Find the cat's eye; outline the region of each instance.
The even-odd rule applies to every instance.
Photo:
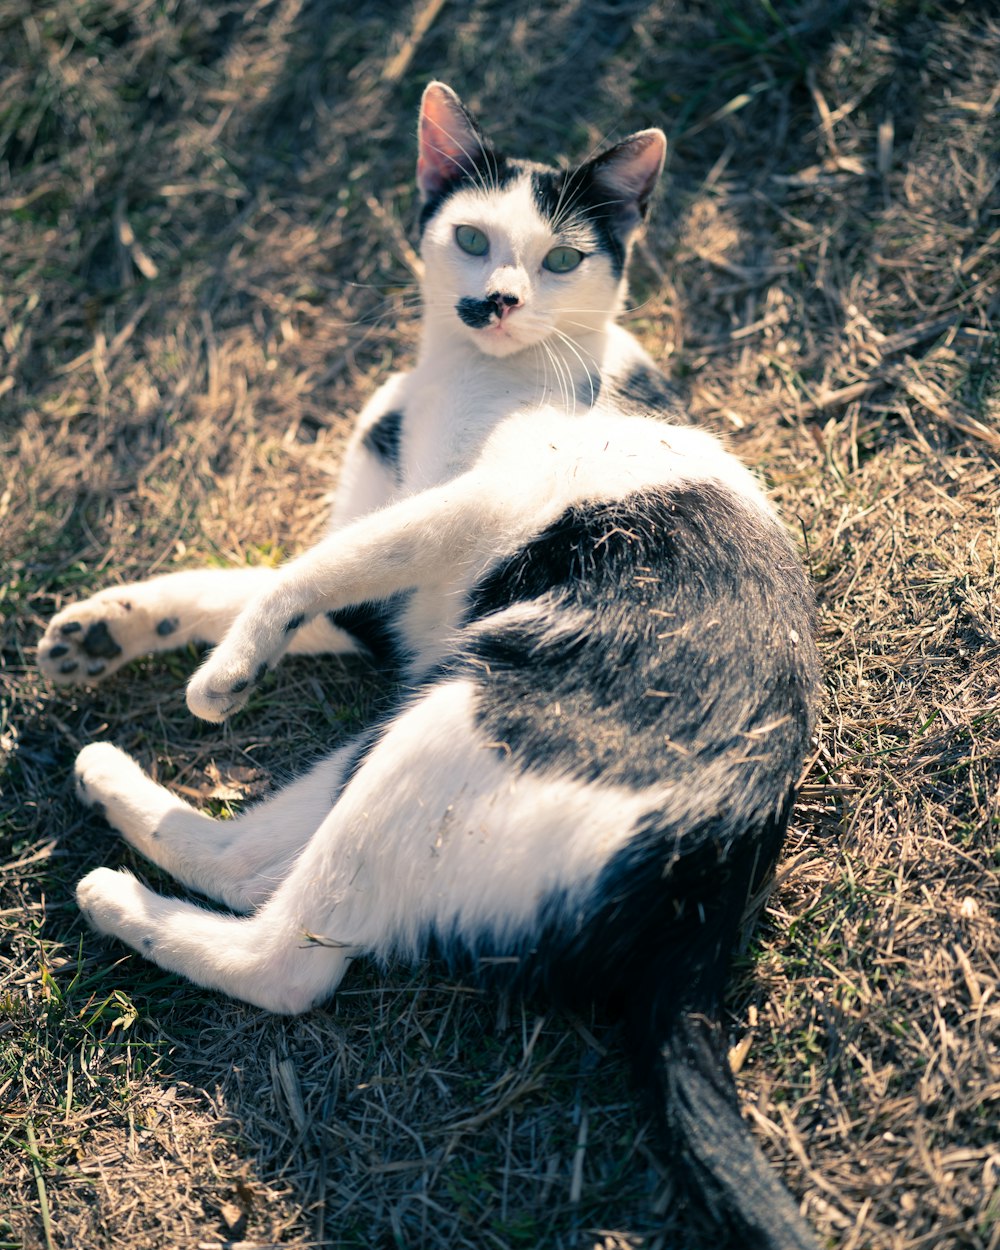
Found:
[[[488,236],[480,229],[467,225],[458,225],[455,230],[455,238],[459,247],[468,254],[475,256],[481,256],[487,253],[489,246]]]
[[[577,268],[584,258],[584,254],[577,249],[567,246],[561,245],[555,247],[548,252],[542,263],[544,268],[555,273],[565,273]]]

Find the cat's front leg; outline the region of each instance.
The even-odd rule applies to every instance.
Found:
[[[212,722],[220,722],[244,706],[253,690],[287,650],[295,634],[306,624],[313,597],[308,586],[287,571],[295,568],[294,563],[281,572],[279,585],[261,596],[238,617],[221,642],[188,684],[186,697],[189,708],[197,717]]]
[[[221,721],[244,705],[254,687],[277,662],[299,630],[307,627],[321,615],[350,605],[387,598],[400,591],[441,582],[443,577],[462,577],[464,569],[482,563],[494,552],[498,534],[505,543],[517,542],[517,528],[526,524],[521,514],[534,516],[473,470],[441,487],[431,488],[345,526],[279,570],[273,586],[246,609],[189,684],[186,698],[193,714],[213,722]]]
[[[238,569],[200,569],[168,574],[143,582],[108,588],[62,610],[52,620],[38,646],[38,665],[47,678],[58,685],[99,683],[137,657],[184,647],[190,643],[219,643],[247,604],[260,598],[277,580],[276,569],[262,567]],[[354,641],[324,617],[297,631],[288,649],[299,654],[354,651]]]
[[[103,590],[62,610],[52,619],[38,647],[38,664],[45,676],[57,684],[92,684],[102,680],[139,656],[182,647],[191,642],[216,642],[221,639],[246,602],[261,593],[274,573],[269,569],[191,570]]]

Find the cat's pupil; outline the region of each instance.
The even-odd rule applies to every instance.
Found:
[[[567,246],[557,246],[548,252],[543,262],[543,267],[553,272],[560,273],[568,272],[576,268],[583,260],[584,254],[577,249]]]
[[[468,254],[476,256],[484,255],[489,250],[489,242],[485,233],[477,228],[467,225],[458,225],[455,230],[455,238],[459,247]]]

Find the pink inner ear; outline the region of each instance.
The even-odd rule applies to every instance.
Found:
[[[661,173],[666,153],[666,139],[661,131],[654,129],[639,132],[625,140],[595,162],[595,176],[601,185],[625,200],[635,200],[643,212]]]
[[[439,193],[464,173],[471,171],[482,153],[482,143],[456,96],[441,84],[432,83],[425,91],[420,112],[417,175],[418,186],[425,200]]]

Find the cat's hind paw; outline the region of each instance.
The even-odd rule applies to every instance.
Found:
[[[153,950],[152,925],[146,901],[147,896],[156,898],[129,872],[101,867],[89,872],[77,885],[76,898],[79,907],[93,928],[103,934],[117,937],[150,956]]]
[[[80,801],[91,807],[104,811],[109,801],[145,778],[139,766],[122,750],[108,742],[96,742],[89,744],[78,753],[74,766],[74,776],[77,796]]]

